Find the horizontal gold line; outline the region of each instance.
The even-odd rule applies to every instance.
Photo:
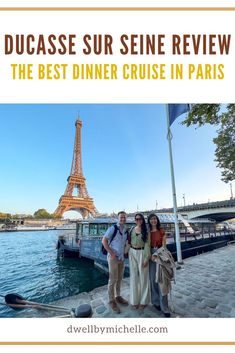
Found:
[[[235,7],[0,7],[0,11],[11,11],[9,12],[16,11],[70,11],[112,11],[110,12],[117,11],[235,11]]]
[[[235,345],[235,342],[0,342],[0,345],[43,345],[41,346],[48,345],[92,345],[90,346],[97,345],[178,345],[176,346],[183,345],[220,345]]]

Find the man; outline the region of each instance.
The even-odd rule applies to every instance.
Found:
[[[120,314],[121,310],[117,304],[128,305],[128,301],[121,297],[120,293],[121,289],[121,284],[123,277],[125,264],[124,263],[124,252],[127,239],[128,231],[125,225],[126,223],[126,214],[123,210],[118,213],[118,221],[117,225],[109,227],[104,236],[102,240],[102,244],[107,251],[107,256],[109,271],[108,293],[109,299],[109,304],[113,311]]]

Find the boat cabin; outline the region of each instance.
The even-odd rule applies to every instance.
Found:
[[[93,237],[101,238],[105,233],[110,226],[117,223],[117,218],[97,218],[95,219],[90,219],[82,221],[77,221],[76,234],[79,239],[88,238],[95,238]],[[186,237],[191,237],[195,238],[197,234],[205,233],[209,234],[215,232],[215,222],[211,220],[207,219],[187,220],[179,215],[178,222],[181,236]],[[175,230],[174,215],[169,213],[169,214],[162,213],[157,215],[161,223],[162,228],[165,230],[168,239],[175,237]],[[129,229],[135,225],[134,217],[130,217],[132,218],[127,218],[126,224]]]

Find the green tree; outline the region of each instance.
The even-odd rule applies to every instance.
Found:
[[[52,218],[51,214],[46,211],[48,210],[44,209],[39,209],[34,213],[34,217],[37,219],[48,219]]]
[[[206,124],[214,125],[218,127],[217,131],[217,136],[213,140],[216,146],[215,155],[215,161],[217,162],[217,166],[221,169],[222,179],[225,183],[235,180],[235,104],[229,104],[225,105],[219,104],[194,104],[192,108],[186,119],[181,123],[187,126],[195,125],[200,127]]]

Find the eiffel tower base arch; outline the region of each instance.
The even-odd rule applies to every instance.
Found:
[[[62,217],[65,212],[70,211],[76,211],[81,214],[83,219],[87,219],[91,216],[95,216],[97,211],[94,205],[93,200],[92,198],[85,198],[71,197],[63,195],[60,200],[57,208],[55,212],[54,211],[55,216]]]

